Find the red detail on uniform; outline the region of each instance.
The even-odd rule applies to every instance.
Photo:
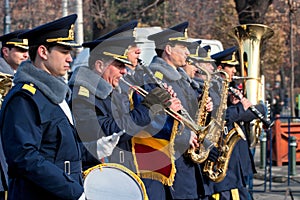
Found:
[[[241,83],[237,85],[237,89],[242,90],[243,88],[243,87],[242,83]]]
[[[135,144],[135,152],[139,170],[142,171],[156,172],[161,174],[167,177],[169,177],[171,173],[171,158],[163,152],[153,148],[152,147],[140,144]]]

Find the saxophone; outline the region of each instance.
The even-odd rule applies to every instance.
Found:
[[[2,103],[4,100],[4,98],[12,87],[13,80],[13,76],[12,75],[0,72],[0,109],[2,105]]]
[[[206,121],[208,113],[206,109],[206,101],[209,96],[209,89],[211,81],[211,74],[204,68],[199,65],[197,65],[191,58],[187,61],[194,65],[199,69],[204,72],[206,76],[206,80],[204,82],[201,99],[198,104],[198,110],[196,116],[196,121],[197,125],[203,127],[206,125]],[[192,148],[188,149],[187,153],[195,163],[201,163],[205,161],[208,155],[209,151],[208,149],[210,149],[213,147],[213,143],[206,139],[210,132],[211,127],[214,123],[211,121],[207,127],[202,134],[201,139],[199,135],[198,138],[199,147]]]
[[[235,145],[241,137],[245,138],[244,134],[240,127],[234,122],[234,128],[227,134],[225,127],[225,115],[227,107],[227,101],[229,85],[229,75],[224,71],[220,70],[212,74],[216,77],[217,82],[221,78],[222,87],[221,90],[220,104],[216,112],[212,117],[206,129],[198,136],[199,146],[198,148],[190,148],[187,152],[188,154],[195,163],[201,163],[205,162],[203,172],[213,181],[218,182],[224,179],[226,175],[227,170],[230,157],[232,152]],[[199,69],[203,71],[206,75],[206,79],[204,83],[202,98],[198,105],[199,108],[196,116],[197,118],[197,125],[204,127],[206,123],[207,115],[208,113],[206,109],[206,99],[208,98],[210,85],[211,81],[211,74],[205,69],[199,65],[193,62],[192,57],[187,61],[193,64]],[[215,163],[207,159],[210,151],[214,146],[218,148],[221,153],[217,160],[217,162]],[[226,138],[223,140],[222,132],[226,132]],[[222,78],[216,74],[220,74],[224,76],[224,78]]]
[[[213,73],[214,77],[217,77],[216,80],[219,80],[217,74],[223,74],[225,78],[221,78],[222,80],[222,87],[220,100],[220,104],[216,112],[212,117],[205,134],[205,138],[203,143],[199,143],[199,147],[189,150],[192,160],[197,163],[202,163],[207,160],[209,155],[210,151],[214,146],[217,147],[220,140],[221,134],[224,128],[225,122],[225,114],[227,106],[227,99],[229,83],[229,77],[227,73],[223,71],[218,71]],[[201,103],[199,101],[199,107],[197,115],[197,121],[199,125],[204,123],[206,123],[207,113],[205,109],[206,103],[206,99],[208,96],[209,91],[209,87],[211,80],[211,75],[205,70],[198,66],[202,70],[206,73],[208,78],[204,85],[203,96]]]
[[[211,180],[215,182],[220,182],[225,178],[227,171],[230,158],[231,155],[235,145],[239,140],[241,138],[245,139],[245,136],[241,128],[234,121],[234,128],[229,131],[230,132],[225,134],[227,134],[221,145],[220,144],[221,150],[221,154],[218,158],[215,164],[214,162],[208,160],[206,161],[204,166],[203,171],[210,179]]]
[[[229,77],[227,73],[223,71],[219,71],[215,73],[221,73],[225,77],[222,82],[222,93],[219,107],[214,118],[213,119],[215,122],[213,127],[209,127],[209,134],[207,135],[207,139],[214,143],[217,148],[219,148],[220,154],[216,162],[216,163],[209,160],[205,160],[203,171],[212,181],[216,182],[220,182],[225,178],[230,158],[235,145],[239,140],[241,138],[245,139],[245,136],[238,124],[234,123],[234,128],[227,132],[225,125],[225,114],[227,107],[227,101],[229,85]],[[205,154],[206,158],[208,157],[209,151],[206,151]],[[223,140],[223,133],[225,133],[225,137]]]

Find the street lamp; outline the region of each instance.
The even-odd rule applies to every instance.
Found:
[[[296,2],[293,0],[287,0],[286,2],[289,6],[289,12],[290,30],[290,58],[291,66],[290,83],[290,91],[291,109],[291,116],[294,117],[295,115],[295,109],[294,90],[294,62],[293,45],[293,14],[296,12],[297,8],[297,2]]]
[[[3,29],[4,34],[6,34],[10,32],[11,19],[10,16],[10,9],[9,0],[5,0],[4,3],[4,10],[5,8],[4,13],[5,13],[4,18],[4,31]]]
[[[64,17],[68,15],[68,0],[62,0],[62,16]]]

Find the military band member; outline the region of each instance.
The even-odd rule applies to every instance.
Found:
[[[125,63],[127,74],[132,74],[139,63],[138,62],[139,57],[141,53],[141,50],[138,45],[138,44],[142,42],[137,42],[136,35],[136,28],[138,24],[138,20],[132,20],[111,31],[99,37],[97,40],[102,40],[107,39],[113,37],[134,37],[134,42],[130,43],[128,48],[126,51],[127,58],[129,62],[130,63]]]
[[[107,161],[121,164],[133,171],[135,171],[132,157],[130,140],[133,135],[139,131],[146,125],[150,123],[152,114],[146,106],[157,103],[162,104],[166,99],[162,99],[168,97],[168,93],[164,90],[158,91],[160,96],[158,102],[153,95],[148,96],[146,101],[131,111],[128,96],[128,85],[125,92],[120,85],[120,80],[127,73],[126,65],[132,65],[126,53],[134,43],[135,39],[131,34],[138,21],[132,21],[104,35],[93,41],[84,43],[83,46],[90,48],[89,66],[78,67],[73,74],[69,82],[70,87],[72,88],[73,94],[72,98],[70,102],[77,124],[77,128],[80,136],[83,141],[90,141],[104,135],[110,135],[114,133],[125,131],[127,133],[122,136],[117,148],[114,151]]]
[[[194,80],[199,70],[195,65],[189,62],[187,62],[185,66],[178,68],[178,70],[182,76],[186,79],[186,81],[190,83],[191,87],[195,90],[196,94],[197,95],[201,95],[202,91],[202,89],[200,83],[195,80]],[[192,42],[188,47],[190,53],[189,57],[194,57],[191,55],[195,55],[196,58],[196,52],[201,43],[201,40],[197,40],[199,41]]]
[[[186,151],[189,147],[198,145],[196,134],[187,128],[184,129],[181,134],[177,134],[178,125],[173,118],[167,118],[169,119],[154,122],[147,129],[149,135],[152,135],[154,141],[162,135],[168,135],[170,140],[165,143],[173,145],[175,154],[170,158],[173,160],[176,173],[172,172],[175,177],[170,176],[166,178],[158,175],[156,171],[152,173],[152,179],[157,180],[166,185],[165,187],[166,197],[157,195],[159,184],[148,179],[144,181],[149,194],[152,194],[152,199],[198,199],[198,189],[202,187],[198,181],[201,175],[197,164],[193,163],[189,157],[184,155]],[[184,22],[177,25],[152,35],[148,35],[148,39],[154,41],[155,45],[156,56],[152,59],[149,68],[153,74],[146,74],[144,80],[145,83],[144,88],[149,91],[151,91],[152,87],[160,83],[155,81],[154,79],[159,80],[172,87],[177,96],[180,100],[184,108],[186,108],[191,116],[195,115],[197,100],[195,93],[190,87],[188,82],[183,78],[177,70],[178,68],[186,65],[186,60],[189,53],[187,46],[189,43],[186,31],[189,22]],[[159,130],[156,129],[158,123],[164,125],[163,129]],[[151,171],[147,175],[145,172],[144,177],[151,177]],[[155,148],[154,144],[151,148]]]
[[[4,98],[12,86],[12,80],[15,73],[20,63],[28,59],[29,58],[28,51],[28,43],[27,39],[19,39],[17,38],[18,34],[19,34],[26,31],[27,30],[19,30],[0,36],[0,40],[2,43],[0,59],[0,108]]]
[[[17,39],[17,35],[28,30],[19,30],[0,36],[0,40],[2,44],[1,50],[0,63],[0,75],[1,73],[0,82],[1,92],[0,100],[2,105],[4,97],[12,86],[12,82],[13,76],[21,62],[27,60],[29,56],[28,53],[28,43],[27,39]],[[7,190],[7,166],[2,148],[2,144],[0,141],[1,150],[0,155],[1,171],[2,169],[1,176],[0,199],[4,199],[4,190],[8,191]]]
[[[201,40],[192,43],[188,46],[190,53],[189,57],[193,60],[192,61],[187,63],[186,65],[178,69],[181,74],[185,77],[190,84],[193,89],[200,95],[202,94],[203,84],[204,86],[204,80],[208,79],[207,75],[202,70],[206,70],[207,73],[212,74],[214,70],[214,67],[210,63],[215,61],[209,57],[208,53],[204,48],[200,46],[201,42]],[[209,97],[207,103],[211,102],[211,97]],[[211,87],[210,84],[209,87]]]
[[[74,114],[79,128],[79,132],[83,133],[82,137],[85,137],[86,132],[90,132],[90,137],[94,137],[98,134],[110,135],[114,132],[125,130],[126,132],[120,139],[118,146],[109,158],[109,162],[117,162],[136,172],[131,153],[131,139],[135,134],[144,129],[144,127],[150,123],[153,117],[153,113],[149,111],[150,106],[162,104],[164,107],[169,99],[170,95],[167,90],[158,87],[149,93],[145,98],[143,102],[131,109],[128,92],[128,87],[120,87],[120,79],[125,77],[126,71],[126,64],[131,65],[128,55],[126,53],[131,46],[135,41],[135,37],[125,36],[119,37],[125,33],[114,34],[116,32],[125,30],[121,28],[113,31],[102,38],[101,37],[91,42],[84,43],[83,46],[90,48],[89,66],[78,68],[73,74],[70,83],[73,90],[72,105]]]
[[[216,71],[215,60],[211,58],[210,54],[211,48],[209,45],[202,47],[201,48],[200,44],[197,46],[191,46],[191,51],[194,52],[190,56],[193,60],[199,67],[197,71],[193,76],[193,83],[197,83],[191,85],[195,85],[200,88],[195,90],[197,90],[202,91],[205,82],[210,82],[208,83],[209,91],[209,95],[213,103],[214,107],[214,109],[209,113],[211,117],[212,117],[216,118],[217,112],[221,102],[222,86],[222,81],[221,74],[217,73],[215,73]]]
[[[2,43],[1,51],[0,64],[0,72],[7,74],[14,75],[18,67],[21,63],[29,58],[28,51],[28,43],[27,39],[19,39],[17,36],[22,33],[28,30],[26,29],[24,30],[20,30],[16,31],[0,36],[0,40]]]
[[[211,58],[210,51],[211,53],[211,47],[208,45],[207,45],[203,47],[199,46],[198,51],[198,59],[196,59],[198,65],[203,68],[209,73],[212,74],[215,72],[216,68],[215,64],[215,60]],[[199,70],[197,74],[196,72],[194,79],[196,82],[200,82],[200,85],[202,88],[203,84],[203,80],[206,80],[207,78],[205,73],[201,70]],[[218,105],[218,98],[216,101],[214,96],[212,96],[214,104],[214,106]],[[210,88],[212,89],[215,79],[213,76],[211,79],[211,83]],[[209,92],[212,93],[212,91]]]
[[[223,181],[218,183],[210,182],[210,186],[214,193],[211,197],[213,199],[227,200],[248,199],[248,191],[246,185],[246,177],[250,174],[255,173],[255,168],[253,158],[251,153],[249,147],[246,137],[242,137],[237,143],[234,148],[230,157],[229,163],[227,171],[226,176]],[[242,129],[245,134],[244,124],[252,120],[257,118],[248,108],[252,105],[249,100],[244,97],[239,93],[241,101],[234,97],[232,93],[229,93],[229,97],[227,103],[228,107],[226,111],[226,125],[229,132],[233,127],[233,123],[236,122]],[[228,73],[231,84],[233,84],[232,79],[236,72],[236,67],[240,64],[236,57],[237,49],[236,47],[232,47],[211,56],[216,60],[216,64],[218,69],[223,70]],[[264,113],[264,106],[259,104],[260,105],[256,105],[257,109],[263,113]]]
[[[17,36],[22,39],[28,39],[30,61],[23,62],[18,69],[14,79],[15,86],[9,92],[5,100],[1,111],[0,120],[0,124],[1,138],[5,155],[7,160],[9,180],[8,199],[85,199],[82,176],[82,161],[87,160],[99,163],[99,159],[110,154],[119,138],[110,138],[115,141],[107,142],[108,138],[101,138],[85,145],[81,143],[76,131],[70,109],[65,99],[69,97],[70,93],[70,89],[62,77],[66,74],[70,67],[72,60],[71,53],[72,47],[80,47],[80,45],[74,43],[74,25],[77,18],[77,14],[72,14],[29,30]],[[104,144],[102,147],[98,144]]]
[[[206,106],[205,104],[207,114],[205,120],[207,125],[209,124],[212,117],[216,118],[215,116],[217,111],[220,104],[220,97],[217,96],[220,95],[220,91],[215,91],[214,88],[213,72],[214,72],[214,65],[215,60],[211,58],[209,53],[210,49],[208,46],[204,48],[200,46],[202,40],[194,42],[188,46],[190,53],[189,57],[191,60],[191,62],[187,62],[187,64],[183,67],[178,70],[184,78],[185,77],[195,91],[198,97],[198,104],[200,107],[203,100],[203,93],[204,87],[208,87],[209,96],[206,101]],[[203,175],[203,185],[204,189],[201,194],[200,199],[206,199],[213,194],[207,183],[207,177]],[[213,147],[209,152],[207,160],[214,162],[217,160],[220,153],[219,149],[217,147]],[[204,166],[204,163],[199,164],[202,170]],[[209,82],[205,85],[205,82]],[[199,121],[196,118],[195,121]]]

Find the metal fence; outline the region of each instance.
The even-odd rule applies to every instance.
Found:
[[[281,174],[285,177],[287,177],[286,186],[283,182],[281,187],[273,188],[273,162],[272,155],[274,150],[272,146],[273,142],[273,136],[272,129],[266,131],[265,137],[260,137],[260,146],[265,145],[265,148],[259,149],[264,152],[259,152],[265,156],[262,157],[265,159],[260,161],[264,163],[264,177],[263,184],[260,185],[259,189],[254,189],[257,187],[249,188],[251,192],[267,192],[267,184],[268,186],[268,192],[286,192],[289,190],[288,192],[300,193],[300,185],[300,181],[295,179],[295,165],[297,165],[296,158],[296,152],[290,152],[296,150],[297,144],[294,136],[291,136],[291,123],[296,121],[300,121],[300,117],[280,116],[275,119],[287,123],[288,130],[287,135],[288,133],[288,155],[287,170],[281,170]],[[290,186],[299,185],[296,189],[291,190]],[[286,166],[281,168],[286,169]],[[300,179],[298,174],[297,179]],[[297,134],[296,132],[292,134]],[[297,168],[300,169],[300,166]]]

